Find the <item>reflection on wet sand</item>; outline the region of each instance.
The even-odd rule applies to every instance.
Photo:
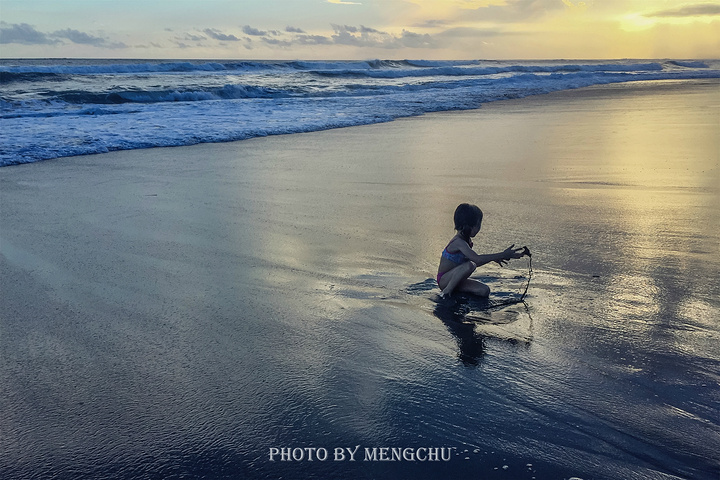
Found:
[[[532,319],[529,307],[522,297],[512,293],[499,291],[492,294],[491,298],[485,299],[468,295],[456,294],[449,298],[441,298],[437,293],[437,286],[434,279],[430,278],[424,281],[411,285],[405,290],[407,294],[419,296],[432,302],[432,311],[435,317],[441,320],[456,341],[458,348],[457,358],[466,366],[478,366],[485,353],[487,339],[493,339],[505,341],[515,344],[529,345],[532,340]],[[494,283],[500,279],[485,277],[483,282]]]
[[[491,301],[479,299],[464,298],[459,301],[453,299],[445,301],[439,298],[433,310],[434,315],[442,321],[455,339],[459,349],[458,356],[465,366],[478,366],[485,352],[485,343],[488,338],[503,340],[515,344],[529,345],[532,340],[532,319],[528,306],[524,302],[518,303],[513,307],[504,306],[494,307]]]

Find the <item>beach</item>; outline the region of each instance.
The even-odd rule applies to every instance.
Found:
[[[0,478],[298,478],[717,479],[720,472],[720,284],[720,83],[715,79],[619,83],[490,103],[474,110],[432,113],[385,123],[202,145],[112,152],[0,167]],[[441,251],[453,235],[452,212],[462,201],[477,204],[486,215],[474,249],[482,253],[500,252],[511,244],[531,248],[533,273],[524,303],[488,310],[470,298],[441,303],[434,280]],[[516,298],[528,282],[529,262],[520,258],[504,268],[486,264],[474,274],[492,288],[491,299]]]

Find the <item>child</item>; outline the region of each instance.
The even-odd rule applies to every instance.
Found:
[[[480,230],[483,217],[483,213],[477,206],[464,203],[457,207],[454,214],[455,229],[459,232],[451,240],[442,253],[438,270],[437,281],[442,292],[441,297],[448,297],[455,289],[488,298],[491,289],[480,281],[469,278],[477,267],[495,261],[501,266],[509,260],[519,258],[530,253],[524,248],[514,248],[514,244],[502,252],[493,254],[479,255],[472,250],[472,239]]]

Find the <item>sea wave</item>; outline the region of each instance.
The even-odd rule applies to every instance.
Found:
[[[397,84],[370,83],[364,82],[322,87],[311,83],[304,85],[287,85],[283,88],[242,84],[226,84],[222,86],[194,87],[187,89],[117,89],[101,92],[71,91],[44,91],[41,99],[31,101],[15,101],[2,97],[3,106],[1,118],[14,118],[26,115],[38,116],[36,110],[51,106],[57,108],[65,104],[78,106],[87,105],[139,104],[193,102],[252,99],[355,97],[398,94],[434,90],[447,90],[472,87],[482,88],[484,94],[502,90],[508,86],[523,84],[548,92],[567,88],[635,80],[648,80],[719,77],[720,72],[710,70],[694,73],[664,73],[649,64],[645,71],[637,68],[631,69],[601,70],[580,68],[572,70],[563,67],[538,69],[529,67],[515,68],[482,69],[484,75],[458,75],[449,80],[445,79],[448,75],[446,69],[425,68],[427,79],[419,83]],[[368,71],[357,76],[369,78],[374,76]],[[380,77],[393,78],[387,70]],[[414,76],[403,72],[400,76]],[[347,76],[347,70],[338,73]],[[511,72],[515,75],[502,75]]]
[[[213,88],[205,90],[191,90],[185,91],[175,90],[158,90],[120,91],[104,94],[72,93],[60,93],[53,96],[59,100],[72,104],[106,104],[139,103],[184,102],[214,100],[252,98],[278,98],[287,96],[291,93],[269,88],[257,87],[246,85],[226,85],[220,88]]]
[[[182,61],[158,62],[66,60],[14,62],[0,59],[0,166],[106,151],[237,140],[259,136],[304,132],[382,122],[429,112],[478,108],[484,103],[594,85],[647,80],[720,78],[720,62],[700,60],[602,61],[550,61],[538,62],[401,60],[341,61]]]
[[[369,62],[365,61],[359,62],[263,61],[202,62],[184,61],[186,62],[159,62],[125,63],[84,64],[20,65],[0,65],[0,80],[5,81],[28,77],[19,77],[19,75],[97,75],[120,74],[173,73],[191,73],[195,72],[214,73],[251,73],[281,71],[303,71],[315,69],[331,70],[336,69],[359,69],[380,68],[380,61]],[[389,62],[382,68],[389,68]]]
[[[530,65],[482,66],[492,62],[482,61],[371,60],[367,61],[332,62],[312,61],[283,61],[179,62],[107,63],[102,64],[0,65],[0,82],[24,80],[39,78],[43,75],[96,75],[119,74],[216,72],[221,73],[255,73],[265,71],[310,71],[335,75],[402,76],[431,75],[482,75],[509,72],[638,71],[659,71],[669,65],[691,68],[708,68],[704,62],[692,61],[645,62],[641,63],[628,62],[606,63],[565,63],[545,65],[540,64]]]
[[[397,68],[385,69],[373,69],[315,70],[311,72],[319,75],[339,77],[343,76],[354,77],[392,78],[432,76],[477,76],[494,75],[510,73],[559,73],[566,72],[570,73],[579,72],[638,72],[663,71],[663,64],[653,62],[641,64],[617,64],[587,65],[575,64],[553,65],[520,65],[489,67],[459,66],[428,66],[418,69],[401,69]]]
[[[666,68],[678,68],[676,67],[691,69],[705,69],[710,68],[707,62],[701,61],[680,61],[676,60],[674,61],[670,61],[664,62],[663,66]]]
[[[59,80],[65,78],[64,74],[53,72],[40,72],[30,71],[26,72],[6,71],[0,70],[0,85],[3,84],[15,82],[32,82],[54,80]]]

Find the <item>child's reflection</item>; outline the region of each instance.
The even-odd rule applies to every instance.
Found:
[[[464,311],[455,304],[453,306],[441,301],[434,307],[434,313],[446,326],[455,338],[459,349],[458,356],[465,366],[478,366],[484,353],[484,337],[475,332],[474,323],[464,319]]]

